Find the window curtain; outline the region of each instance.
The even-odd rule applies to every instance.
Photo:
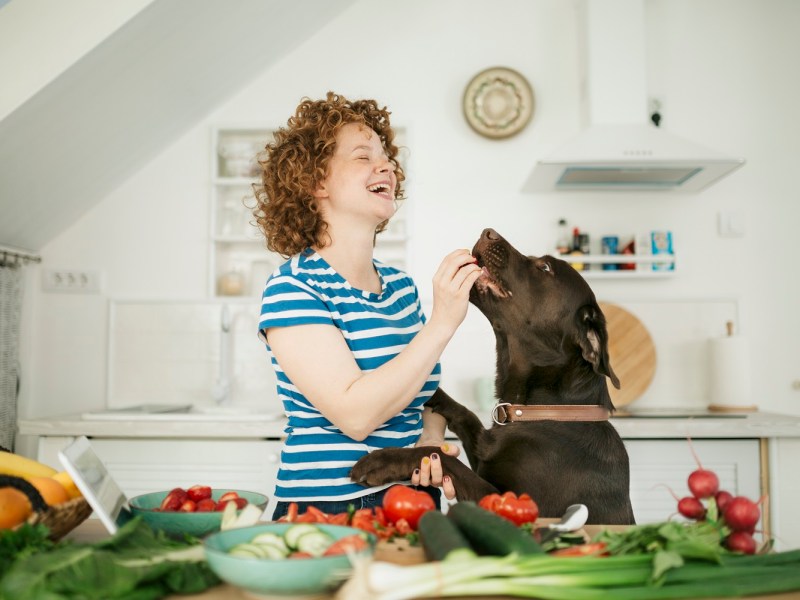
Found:
[[[5,259],[0,253],[0,446],[13,451],[17,421],[17,399],[19,391],[19,338],[23,279],[23,269],[20,262],[13,259]]]

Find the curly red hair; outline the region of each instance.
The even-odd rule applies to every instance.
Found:
[[[402,183],[406,178],[398,159],[399,149],[394,143],[395,134],[390,124],[390,112],[372,99],[351,101],[340,95],[329,91],[325,100],[303,99],[287,122],[287,126],[276,131],[272,142],[267,144],[258,161],[262,168],[261,185],[254,185],[256,204],[252,211],[258,226],[265,235],[267,248],[285,257],[296,254],[311,246],[322,247],[328,245],[327,227],[313,193],[326,177],[328,165],[335,149],[335,136],[342,126],[351,123],[360,123],[374,130],[378,135],[390,162],[394,165],[397,180],[396,199],[404,199]],[[384,230],[388,222],[384,220],[376,229],[376,234]]]

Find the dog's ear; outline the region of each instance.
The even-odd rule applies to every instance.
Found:
[[[608,377],[616,388],[620,389],[620,382],[611,367],[608,352],[608,336],[605,318],[599,307],[595,304],[581,306],[577,314],[578,342],[582,350],[582,357],[592,365],[595,372]]]

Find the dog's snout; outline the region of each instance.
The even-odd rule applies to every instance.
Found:
[[[488,240],[494,241],[500,239],[500,235],[492,228],[486,228],[482,233],[482,237]]]

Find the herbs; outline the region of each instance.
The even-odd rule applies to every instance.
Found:
[[[61,543],[50,549],[18,558],[0,581],[0,599],[19,600],[49,599],[148,600],[161,598],[172,593],[198,593],[219,583],[219,579],[211,572],[204,560],[204,549],[197,539],[188,538],[184,541],[175,541],[152,529],[137,517],[128,522],[111,538],[92,544]]]
[[[31,525],[25,522],[15,530],[10,529],[0,530],[0,578],[10,568],[13,562],[19,558],[27,556],[39,551],[54,547],[54,543],[48,539],[49,529],[43,525]]]

